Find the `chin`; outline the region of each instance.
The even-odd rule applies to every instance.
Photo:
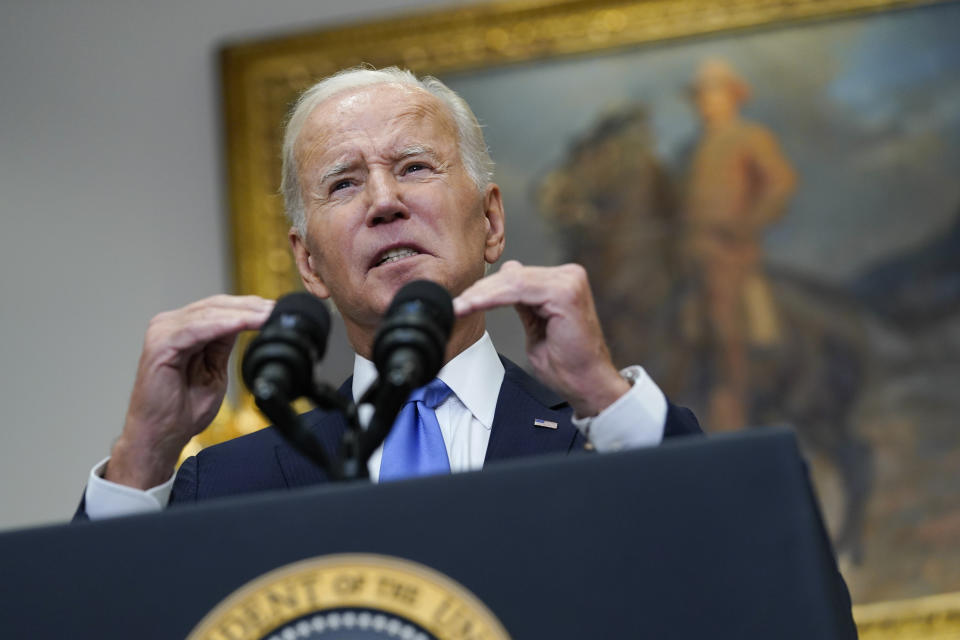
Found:
[[[446,286],[443,278],[427,266],[420,264],[398,264],[390,267],[390,270],[378,275],[378,279],[382,282],[384,289],[389,292],[390,301],[402,287],[407,284],[416,280],[430,280]]]

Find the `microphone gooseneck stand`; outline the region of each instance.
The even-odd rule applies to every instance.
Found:
[[[256,405],[288,441],[323,469],[333,481],[344,481],[369,479],[367,462],[372,454],[385,440],[403,404],[415,387],[410,381],[417,378],[409,378],[400,384],[385,384],[378,380],[364,395],[359,404],[373,403],[375,410],[367,428],[363,429],[359,421],[357,405],[337,392],[335,388],[325,383],[319,384],[305,395],[319,409],[339,411],[345,419],[348,427],[340,439],[339,460],[333,462],[318,440],[291,406],[292,400],[283,393],[278,386],[267,381],[258,381],[252,390]]]
[[[383,443],[404,403],[423,376],[420,363],[417,359],[409,358],[395,367],[387,369],[387,373],[371,386],[360,400],[361,404],[372,404],[375,408],[374,413],[362,436],[360,454],[366,460]]]
[[[361,456],[361,438],[362,432],[355,403],[342,396],[330,384],[322,383],[307,391],[305,395],[319,409],[339,411],[345,419],[348,427],[341,439],[339,460],[333,463],[317,438],[309,429],[291,406],[293,399],[289,398],[275,385],[265,381],[259,381],[252,390],[256,404],[266,417],[270,419],[287,440],[324,470],[333,481],[341,481],[365,479],[369,477],[366,462],[369,456]]]

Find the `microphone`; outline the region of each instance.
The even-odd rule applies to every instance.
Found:
[[[280,400],[288,402],[313,392],[313,367],[324,355],[331,324],[329,312],[322,301],[309,293],[300,292],[287,295],[280,299],[258,335],[250,344],[244,356],[241,369],[244,382],[257,400]]]
[[[446,346],[454,321],[454,315],[451,296],[443,287],[433,281],[417,280],[404,285],[395,296],[375,337],[373,352],[373,357],[380,379],[380,384],[397,389],[411,390],[424,385],[434,378],[442,366]]]
[[[446,347],[454,320],[451,296],[441,285],[425,280],[409,282],[396,294],[375,337],[373,351],[373,360],[380,378],[364,395],[363,402],[373,399],[375,410],[367,429],[360,438],[358,458],[366,460],[385,439],[400,409],[412,390],[426,384],[434,378],[442,366]]]

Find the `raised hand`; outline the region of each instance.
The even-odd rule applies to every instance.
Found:
[[[454,308],[458,317],[512,304],[518,312],[526,332],[527,354],[538,378],[567,399],[579,418],[596,415],[629,390],[629,384],[619,374],[612,362],[597,315],[586,272],[580,265],[570,264],[554,267],[527,267],[517,261],[507,261],[498,272],[478,281],[454,300]]]
[[[195,302],[177,310],[160,313],[152,319],[147,330],[122,434],[114,446],[105,476],[108,480],[144,490],[162,483],[171,476],[180,451],[191,438],[210,424],[222,403],[227,387],[229,354],[240,331],[260,328],[275,305],[273,301],[253,296],[218,295]]]

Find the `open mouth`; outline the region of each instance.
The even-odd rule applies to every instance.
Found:
[[[412,256],[419,255],[421,251],[408,247],[399,247],[390,249],[383,253],[373,266],[380,266],[407,258]]]

